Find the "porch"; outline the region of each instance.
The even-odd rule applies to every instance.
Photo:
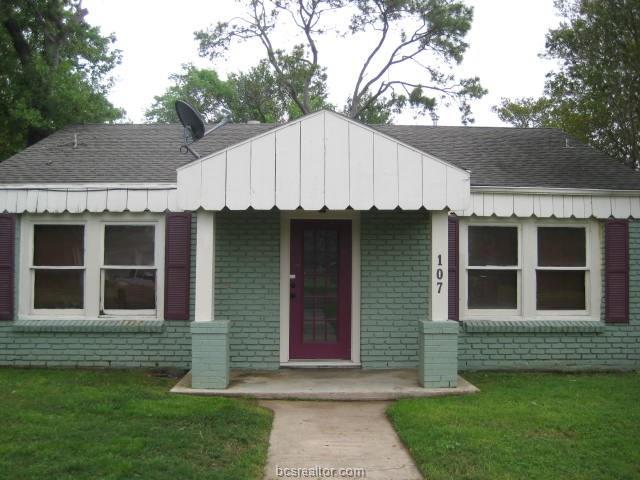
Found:
[[[178,168],[177,196],[182,208],[196,212],[196,234],[194,320],[191,326],[192,348],[192,383],[196,388],[222,390],[230,384],[232,370],[277,370],[302,361],[316,361],[315,366],[332,367],[335,361],[364,370],[414,369],[410,386],[430,388],[456,388],[458,323],[448,321],[448,211],[466,207],[469,199],[469,173],[371,129],[329,112],[319,112]]]
[[[418,385],[416,369],[368,370],[336,368],[302,368],[298,369],[284,369],[272,371],[231,370],[229,386],[225,389],[193,388],[191,371],[181,379],[170,392],[179,394],[211,396],[246,397],[265,399],[337,400],[348,401],[372,401],[393,400],[403,398],[433,397],[449,395],[463,395],[477,393],[479,389],[461,377],[457,377],[457,386],[452,388],[425,388]]]

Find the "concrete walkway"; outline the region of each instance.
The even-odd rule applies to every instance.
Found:
[[[335,470],[331,477],[326,471],[319,475],[306,477],[300,474],[296,478],[332,478],[336,479],[363,478],[370,480],[418,480],[423,479],[409,454],[400,441],[385,414],[389,402],[337,402],[281,401],[260,401],[263,406],[275,411],[274,425],[271,434],[265,480],[273,480],[285,478],[295,478],[287,468],[311,469],[318,467]],[[366,475],[359,475],[339,469],[365,469]]]

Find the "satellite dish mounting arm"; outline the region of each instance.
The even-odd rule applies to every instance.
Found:
[[[224,117],[220,122],[206,132],[204,121],[201,115],[197,110],[187,103],[178,99],[175,103],[175,107],[177,115],[184,128],[183,133],[183,144],[180,148],[180,152],[185,154],[190,152],[197,160],[202,156],[190,146],[192,144],[225,124],[229,121],[228,117]]]

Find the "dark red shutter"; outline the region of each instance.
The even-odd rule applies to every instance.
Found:
[[[448,221],[448,319],[459,321],[459,297],[458,293],[459,279],[459,273],[458,269],[459,261],[459,224],[457,216],[449,216]]]
[[[0,321],[9,321],[13,320],[14,314],[14,308],[15,246],[15,230],[16,218],[12,215],[0,214]]]
[[[166,243],[165,266],[165,320],[189,320],[190,276],[191,234],[191,213],[167,213],[166,218]]]
[[[629,239],[628,220],[608,220],[605,226],[605,323],[629,323]]]

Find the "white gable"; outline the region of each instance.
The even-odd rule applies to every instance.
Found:
[[[250,208],[266,210],[276,207],[282,210],[291,210],[301,207],[306,210],[319,210],[325,207],[336,210],[346,209],[367,210],[373,207],[386,210],[398,207],[409,211],[423,207],[430,210],[462,210],[468,208],[470,199],[470,176],[468,172],[438,159],[364,125],[329,111],[319,111],[188,164],[178,169],[178,201],[180,208],[187,210],[202,208],[209,210],[220,210],[225,207],[235,211]]]

